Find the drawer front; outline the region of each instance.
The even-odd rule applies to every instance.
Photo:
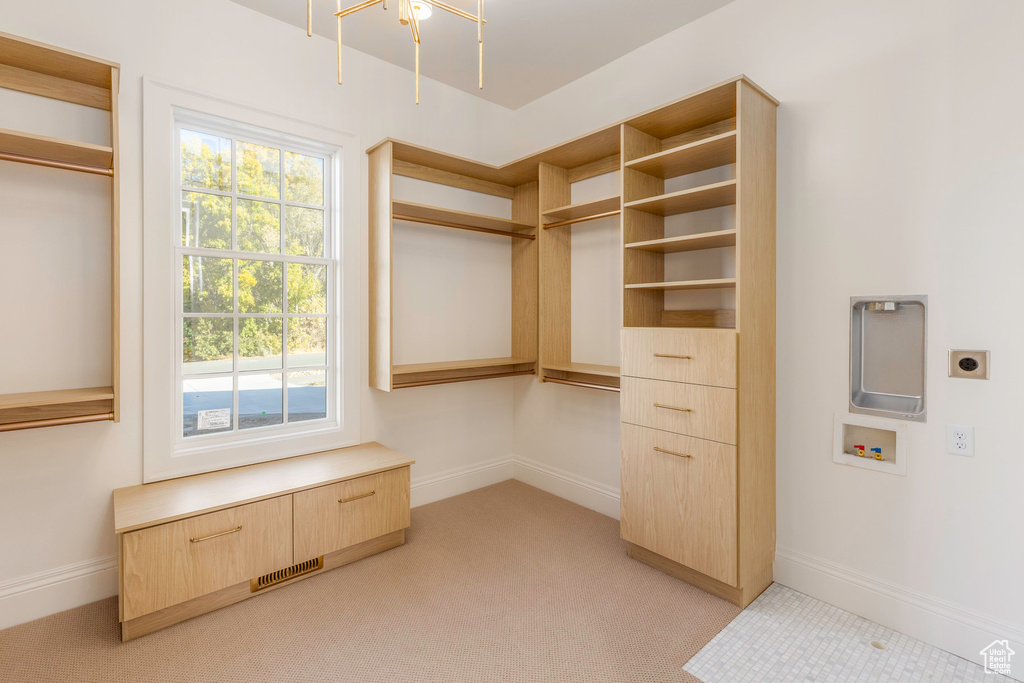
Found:
[[[398,469],[300,492],[294,494],[295,537],[295,561],[300,562],[333,552],[410,526],[410,467]]]
[[[729,330],[715,330],[624,328],[622,332],[622,374],[628,376],[733,388],[737,386],[736,360],[737,356],[735,331]]]
[[[737,552],[736,447],[624,424],[622,429],[621,496],[621,534],[624,539],[732,586],[738,585]]]
[[[736,390],[717,387],[622,377],[621,384],[621,418],[623,422],[735,445],[736,441]]]
[[[124,534],[122,544],[124,620],[129,620],[251,579],[292,565],[292,496],[283,496]]]

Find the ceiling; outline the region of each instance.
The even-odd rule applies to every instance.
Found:
[[[436,9],[421,25],[421,74],[514,110],[654,40],[727,4],[732,0],[486,0],[484,41],[485,89],[477,90],[477,48],[475,23]],[[415,64],[410,30],[398,23],[398,0],[391,0],[387,12],[379,4],[343,19],[342,40],[348,46],[411,70]],[[297,45],[304,33],[306,17],[304,0],[233,0],[234,2],[303,29],[295,34]],[[335,40],[335,1],[314,0],[314,33]],[[448,4],[476,15],[477,0],[447,0]],[[342,0],[342,8],[355,4],[358,0]]]

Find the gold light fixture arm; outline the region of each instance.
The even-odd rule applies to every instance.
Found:
[[[307,0],[307,36],[312,38],[312,0]]]
[[[420,47],[421,43],[420,36],[418,18],[416,14],[412,9],[411,0],[404,0],[407,5],[410,27],[412,32],[415,48],[415,101],[417,105],[420,103]]]
[[[479,56],[479,89],[483,89],[483,27],[485,22],[483,17],[484,7],[484,0],[478,0],[478,34]]]
[[[446,4],[437,0],[428,0],[430,5],[437,8],[478,23],[482,22],[482,17],[478,17],[459,9]]]
[[[342,85],[342,45],[341,22],[341,17],[336,14],[337,48],[338,76],[338,84]],[[336,0],[336,7],[339,14],[341,10],[341,0]]]
[[[384,0],[367,0],[344,10],[340,10],[334,15],[337,17],[344,17],[370,7],[377,4],[379,4]]]

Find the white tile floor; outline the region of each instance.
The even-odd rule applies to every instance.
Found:
[[[821,683],[860,682],[1014,683],[1005,676],[986,674],[981,666],[781,585],[773,584],[683,667],[705,683],[748,683],[764,681],[775,683],[795,681]],[[883,643],[887,649],[879,650],[872,646],[872,641]]]

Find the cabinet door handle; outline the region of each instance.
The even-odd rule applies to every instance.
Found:
[[[665,358],[685,360],[691,360],[694,358],[689,355],[675,355],[671,354],[653,353],[654,357],[659,358]]]
[[[654,451],[661,453],[667,454],[678,457],[688,458],[692,458],[693,456],[689,454],[675,452],[668,450],[655,446]]]
[[[676,407],[658,403],[653,403],[654,407],[657,408],[671,410],[681,412],[693,412],[692,409]]]
[[[219,537],[239,532],[242,530],[242,524],[232,529],[207,536],[199,538],[190,538],[190,543],[197,543]]]
[[[365,498],[375,495],[375,490],[371,490],[370,492],[362,494],[347,498],[343,498],[338,500],[339,503],[346,503]]]

